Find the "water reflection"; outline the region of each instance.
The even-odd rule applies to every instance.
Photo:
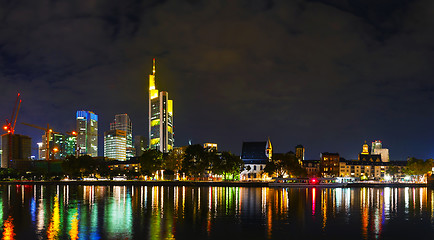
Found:
[[[2,239],[5,240],[12,240],[16,234],[14,232],[13,218],[10,216],[4,221],[3,228],[3,235]]]
[[[290,234],[298,233],[307,238],[325,238],[346,233],[353,239],[380,239],[392,236],[399,236],[400,226],[413,221],[418,221],[419,230],[415,233],[425,236],[434,236],[434,191],[424,188],[309,188],[259,188],[213,187],[119,186],[75,186],[5,185],[0,187],[0,213],[3,221],[2,239],[135,239],[139,238],[154,239],[167,239],[186,238],[193,235],[197,238],[224,238],[229,231],[232,238],[284,238]]]

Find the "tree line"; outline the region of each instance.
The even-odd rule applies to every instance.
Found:
[[[166,154],[154,149],[146,150],[139,159],[142,174],[150,177],[154,177],[155,173],[160,170],[164,170],[165,178],[169,179],[176,174],[199,180],[208,178],[211,174],[221,176],[225,180],[235,180],[239,179],[239,174],[243,167],[243,163],[240,157],[226,151],[220,152],[214,151],[210,151],[197,144],[197,145],[188,145],[183,152],[179,151],[172,151]]]
[[[209,151],[200,145],[189,145],[182,151],[171,151],[168,153],[163,153],[155,149],[148,149],[142,155],[137,158],[140,166],[139,172],[127,172],[120,170],[109,170],[107,163],[103,160],[91,158],[90,156],[81,156],[77,158],[74,156],[69,156],[63,161],[62,166],[63,171],[72,178],[87,176],[108,177],[123,174],[133,177],[145,176],[149,178],[155,178],[171,180],[175,179],[175,174],[179,174],[179,176],[185,176],[190,179],[207,179],[211,174],[220,176],[225,180],[234,180],[239,179],[239,174],[244,164],[239,157],[229,152],[225,152]],[[163,171],[163,176],[158,175]]]

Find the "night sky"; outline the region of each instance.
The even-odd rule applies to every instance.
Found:
[[[306,159],[318,159],[321,152],[337,152],[346,159],[356,159],[364,141],[383,140],[383,147],[389,148],[391,160],[404,160],[409,156],[426,159],[434,157],[434,30],[434,1],[376,0],[263,1],[259,0],[197,1],[37,1],[0,1],[0,121],[10,118],[17,92],[22,93],[22,104],[18,121],[44,126],[49,122],[55,131],[66,132],[75,128],[75,114],[77,110],[91,110],[99,115],[99,154],[103,156],[103,136],[115,114],[126,113],[132,118],[134,135],[148,135],[148,76],[152,71],[152,58],[157,58],[156,81],[158,90],[166,90],[174,101],[175,146],[187,145],[190,139],[192,143],[217,142],[220,150],[229,150],[239,155],[243,141],[265,141],[269,135],[276,152],[293,151],[297,143],[306,146]],[[32,136],[34,148],[44,132],[17,123],[16,133]]]

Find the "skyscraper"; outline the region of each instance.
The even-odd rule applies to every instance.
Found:
[[[93,157],[98,157],[98,116],[94,113],[90,111],[77,111],[76,116],[76,122],[78,135],[77,136],[77,146],[80,155],[89,155]]]
[[[298,145],[295,147],[295,151],[296,157],[298,160],[300,164],[302,163],[300,162],[305,160],[305,149],[302,145]]]
[[[146,151],[147,145],[147,141],[146,137],[138,135],[137,134],[134,138],[134,147],[136,152],[136,156],[139,157]]]
[[[389,162],[389,149],[385,148],[382,147],[382,142],[381,140],[377,140],[373,142],[372,143],[371,153],[373,154],[377,154],[381,155],[381,161],[384,162]]]
[[[173,101],[169,99],[168,92],[164,91],[159,92],[156,88],[155,81],[155,59],[153,59],[153,71],[151,75],[149,75],[149,148],[153,149],[157,149],[164,153],[169,151],[173,149],[174,144],[173,123]]]
[[[105,132],[104,137],[104,157],[117,160],[124,161],[126,160],[126,145],[127,139],[126,132],[121,130],[110,130]]]
[[[59,133],[50,133],[49,145],[50,159],[64,159],[68,156],[71,155],[75,156],[76,137]],[[46,156],[45,154],[46,148],[46,137],[45,133],[42,137],[42,141],[39,145],[38,143],[39,157],[40,160],[45,160]]]
[[[128,115],[126,114],[116,114],[115,117],[114,122],[110,124],[110,130],[121,130],[125,132],[126,134],[126,159],[130,159],[130,158],[135,156],[135,151],[133,146],[132,127],[132,123]]]
[[[23,135],[7,133],[1,136],[2,155],[1,162],[1,167],[6,168],[13,167],[14,164],[13,161],[20,160],[30,160],[31,154],[31,138],[27,136]]]

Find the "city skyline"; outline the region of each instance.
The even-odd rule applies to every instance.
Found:
[[[90,110],[99,115],[100,134],[107,130],[115,114],[127,113],[134,124],[133,135],[147,136],[148,94],[148,78],[152,58],[158,59],[158,87],[167,91],[176,102],[176,146],[208,142],[218,143],[220,149],[240,154],[243,141],[261,141],[269,136],[276,152],[294,151],[294,147],[299,144],[305,146],[305,159],[318,159],[321,152],[337,152],[346,159],[356,159],[362,143],[382,140],[385,148],[390,149],[390,160],[404,160],[409,156],[426,159],[434,157],[434,127],[431,123],[434,115],[430,105],[434,97],[432,78],[434,71],[430,65],[433,35],[432,31],[433,17],[428,10],[432,3],[428,1],[388,1],[377,3],[362,1],[340,2],[324,0],[295,2],[269,1],[212,3],[208,2],[159,2],[149,5],[145,3],[107,3],[103,4],[46,2],[1,3],[6,13],[0,24],[3,30],[0,34],[0,84],[4,93],[0,98],[0,120],[9,119],[17,91],[22,93],[22,107],[17,121],[43,126],[49,123],[55,131],[67,132],[75,129],[74,113],[79,109]],[[40,131],[18,125],[15,133],[32,137],[33,149],[41,139]],[[99,155],[103,155],[103,138],[99,137]]]

